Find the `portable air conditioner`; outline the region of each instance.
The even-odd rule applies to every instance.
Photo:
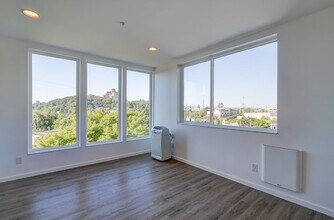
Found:
[[[151,154],[152,158],[154,158],[160,161],[164,161],[170,159],[171,157],[171,139],[172,141],[171,135],[168,128],[161,126],[155,126],[151,131]]]

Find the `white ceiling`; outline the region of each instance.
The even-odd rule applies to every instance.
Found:
[[[323,9],[334,5],[334,0],[0,0],[0,34],[34,41],[93,54],[114,58],[151,66],[158,66],[170,60],[204,48],[222,41],[251,32]],[[40,14],[41,18],[37,20],[26,18],[19,11],[23,8],[35,9]],[[151,53],[146,49],[151,46],[159,47],[159,52]],[[125,21],[126,25],[122,28],[119,21]]]

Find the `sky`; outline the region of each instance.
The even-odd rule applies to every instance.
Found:
[[[76,61],[35,54],[32,54],[32,102],[40,101],[41,102],[45,102],[59,98],[76,95],[76,68],[77,64]],[[98,65],[89,63],[87,66],[87,93],[99,96],[103,96],[108,91],[114,88],[119,93],[118,78],[118,69],[113,67]],[[130,101],[142,99],[149,100],[149,74],[145,74],[133,71],[128,71],[127,81],[128,99]]]
[[[256,108],[273,107],[277,107],[277,42],[218,58],[214,60],[214,106],[221,102],[227,107],[242,107],[244,101],[245,107],[252,107]],[[32,97],[33,103],[36,101],[44,102],[63,97],[76,95],[76,61],[57,58],[35,54],[32,54]],[[184,105],[200,105],[209,106],[210,100],[210,62],[205,62],[192,66],[186,67],[184,71]],[[91,94],[102,96],[108,91],[114,88],[119,92],[118,83],[118,69],[116,68],[93,64],[88,64],[87,83],[87,89],[88,95]],[[127,95],[129,101],[142,99],[149,100],[149,75],[133,71],[128,71],[127,80]]]
[[[147,100],[148,102],[149,98],[150,84],[149,85],[150,79],[149,74],[144,74],[139,72],[133,71],[127,71],[127,97],[128,101],[141,100]]]
[[[277,106],[277,43],[275,42],[240,52],[218,58],[214,60],[214,106],[221,102],[227,107],[243,107],[243,101],[245,107],[261,108]],[[202,107],[204,99],[204,106],[209,106],[210,100],[210,61],[184,68],[184,80],[185,84],[184,89],[184,105],[199,105]]]
[[[106,66],[91,64],[89,63],[87,67],[87,94],[90,95],[90,94],[98,96],[102,96],[107,93],[106,92],[111,90],[113,87],[118,93],[119,89],[118,86],[119,70],[120,69]]]
[[[47,57],[42,55],[32,54],[32,102],[38,101],[43,102],[49,101],[54,99],[61,98],[68,96],[72,96],[76,95],[76,72],[77,62],[73,60],[68,60],[57,58],[51,57]]]

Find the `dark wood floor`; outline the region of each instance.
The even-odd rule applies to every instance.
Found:
[[[332,219],[327,216],[239,184],[174,160],[163,162],[155,161],[147,154],[125,159],[34,177],[0,184],[0,219],[44,219],[160,219],[267,219],[295,219],[299,220],[314,219]]]

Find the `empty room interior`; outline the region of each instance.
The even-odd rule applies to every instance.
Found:
[[[334,24],[334,0],[257,0],[251,1],[205,0],[95,0],[1,0],[0,7],[0,219],[233,219],[334,219]]]

